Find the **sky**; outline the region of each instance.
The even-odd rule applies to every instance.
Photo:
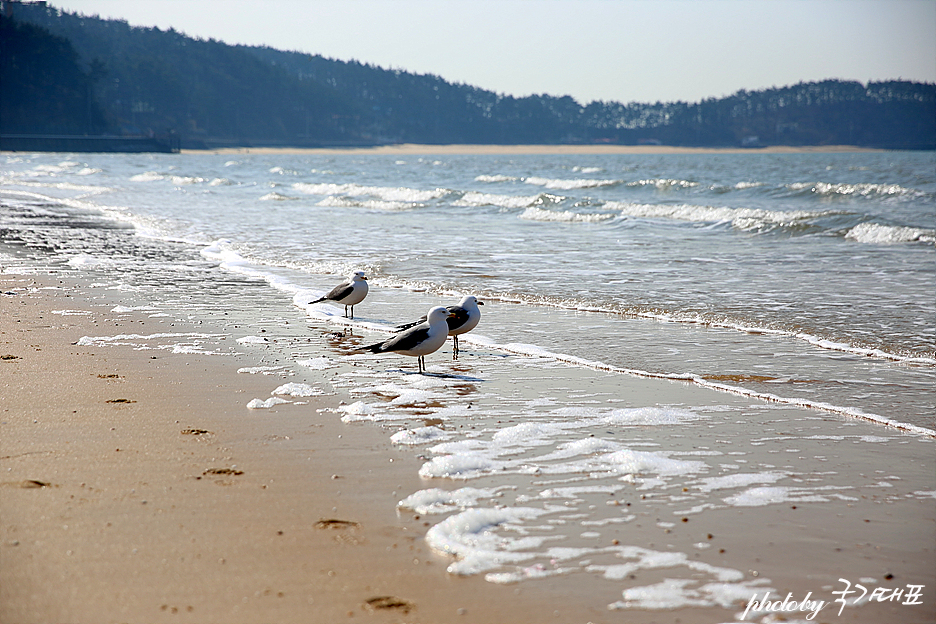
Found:
[[[175,29],[190,36],[236,44],[259,45],[436,76],[518,98],[530,94],[570,95],[583,105],[595,100],[645,103],[682,101],[691,102],[730,95],[741,89],[756,90],[824,79],[869,80],[906,79],[936,83],[936,0],[50,0],[49,4],[67,11],[125,20],[132,25]]]

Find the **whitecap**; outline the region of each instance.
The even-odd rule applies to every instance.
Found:
[[[157,172],[152,171],[148,171],[143,173],[134,175],[130,177],[130,181],[137,182],[150,182],[163,180],[166,177]]]
[[[271,192],[264,195],[259,198],[260,201],[286,201],[298,199],[298,198],[293,197],[285,195],[275,192]]]
[[[569,211],[556,211],[546,210],[533,206],[529,206],[518,218],[535,221],[573,223],[596,223],[615,218],[615,215],[604,213],[596,213],[586,214]]]
[[[546,188],[558,190],[571,190],[615,186],[621,184],[622,180],[577,179],[551,179],[539,177],[529,177],[522,180],[528,184],[542,186]]]
[[[493,175],[478,175],[475,179],[475,181],[480,182],[490,183],[507,182],[515,181],[518,179],[517,177],[500,174],[495,174]]]
[[[495,206],[503,208],[524,208],[540,202],[543,198],[543,194],[535,195],[503,195],[475,192],[467,192],[460,198],[454,201],[452,205],[469,207],[482,206]]]
[[[877,244],[890,244],[912,242],[924,242],[931,243],[936,242],[936,230],[902,226],[890,226],[869,222],[865,222],[853,227],[845,234],[845,238],[862,243]]]

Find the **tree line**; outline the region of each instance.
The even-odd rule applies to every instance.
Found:
[[[595,101],[583,106],[570,96],[536,95],[518,98],[452,82],[431,74],[419,74],[266,47],[233,46],[211,39],[194,38],[170,29],[134,27],[122,20],[109,20],[62,11],[46,4],[2,0],[0,23],[0,129],[3,133],[142,134],[176,133],[188,147],[224,145],[359,145],[393,143],[556,144],[565,143],[658,144],[719,147],[736,146],[842,144],[900,149],[936,149],[936,84],[898,80],[866,83],[830,80],[734,94],[693,103],[627,103]]]

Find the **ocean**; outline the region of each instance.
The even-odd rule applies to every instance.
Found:
[[[854,457],[863,457],[862,475],[879,467],[894,505],[933,498],[933,492],[892,488],[908,465],[904,452],[931,457],[936,428],[936,156],[931,152],[515,155],[318,153],[310,154],[3,154],[0,158],[0,263],[4,274],[71,270],[127,298],[121,311],[145,311],[164,326],[152,334],[87,337],[88,344],[167,349],[180,354],[256,349],[258,365],[242,373],[278,376],[272,394],[250,405],[256,411],[317,394],[343,392],[351,399],[324,416],[386,427],[393,443],[423,457],[424,490],[400,494],[399,507],[435,518],[425,537],[434,550],[453,556],[452,574],[484,574],[491,582],[510,583],[573,573],[621,582],[637,571],[669,574],[625,589],[606,603],[610,609],[727,605],[767,587],[783,587],[781,573],[755,575],[618,537],[612,546],[605,533],[639,524],[642,515],[623,506],[624,494],[653,499],[658,520],[640,529],[658,531],[723,510],[790,504],[842,505],[872,486],[855,477]],[[480,326],[460,338],[461,357],[452,362],[451,343],[426,358],[429,375],[416,375],[412,357],[360,354],[355,349],[390,335],[391,328],[470,293],[484,302]],[[349,321],[340,306],[308,303],[358,269],[369,277],[370,292]],[[171,319],[225,325],[229,341],[212,334],[174,334]],[[629,392],[636,382],[668,390],[650,404]],[[744,458],[763,445],[776,447],[783,460],[768,464]],[[712,553],[703,536],[695,553]]]

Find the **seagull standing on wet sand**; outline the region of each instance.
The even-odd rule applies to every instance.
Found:
[[[426,320],[387,340],[363,347],[361,349],[376,353],[393,352],[417,357],[418,369],[420,373],[425,373],[425,365],[424,356],[438,350],[444,343],[448,334],[448,327],[446,320],[451,314],[445,307],[437,306],[430,309],[426,316]]]
[[[457,360],[459,351],[458,340],[458,335],[469,332],[477,326],[480,320],[481,312],[478,306],[484,304],[474,296],[465,296],[458,304],[447,308],[450,315],[447,320],[448,328],[448,335],[453,336],[453,360]],[[417,321],[397,326],[397,330],[404,330],[426,321],[426,316]]]
[[[353,319],[353,306],[359,303],[364,299],[368,292],[367,276],[361,271],[356,271],[344,282],[335,287],[324,296],[309,303],[314,304],[326,301],[331,301],[345,306],[345,317]]]

